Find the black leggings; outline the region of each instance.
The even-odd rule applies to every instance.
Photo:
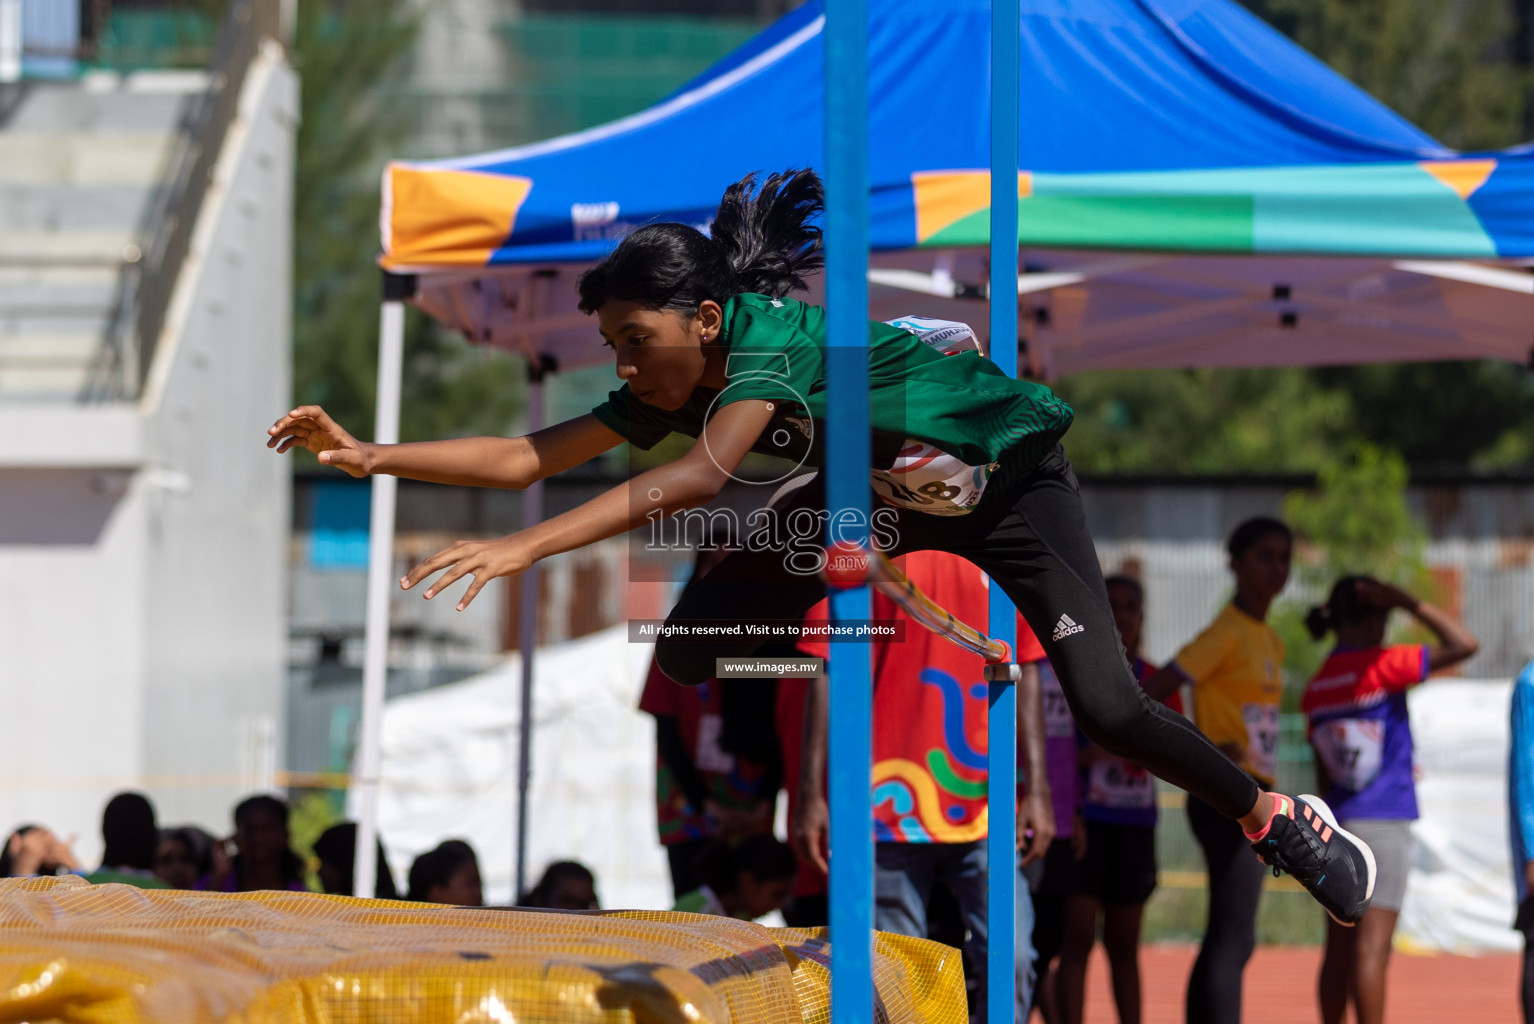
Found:
[[[1114,626],[1095,548],[1089,536],[1076,478],[1059,445],[1037,466],[1019,471],[1005,458],[976,509],[962,517],[940,517],[890,508],[898,541],[888,554],[930,549],[949,551],[974,563],[998,583],[1035,631],[1059,680],[1073,716],[1088,738],[1110,752],[1133,761],[1172,784],[1196,794],[1231,819],[1249,813],[1259,793],[1255,783],[1184,718],[1146,696],[1133,679]],[[669,617],[674,621],[720,620],[743,623],[799,619],[823,596],[824,587],[817,575],[795,571],[780,548],[747,544],[686,589]],[[662,670],[679,684],[698,685],[716,676],[716,658],[752,656],[763,645],[760,639],[747,636],[705,641],[671,638],[658,641],[655,655]],[[824,489],[819,479],[781,496],[774,506],[780,524],[824,510]]]
[[[1244,967],[1255,949],[1256,918],[1266,869],[1256,857],[1239,824],[1222,817],[1211,806],[1191,796],[1186,807],[1190,826],[1203,851],[1208,869],[1209,904],[1206,930],[1189,979],[1186,1000],[1186,1024],[1240,1024]]]

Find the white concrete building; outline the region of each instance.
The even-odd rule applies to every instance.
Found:
[[[193,823],[225,833],[232,804],[244,793],[273,787],[279,764],[286,650],[285,585],[290,466],[260,445],[265,429],[290,396],[291,195],[299,84],[275,38],[277,3],[252,2],[244,35],[223,75],[148,73],[31,85],[0,127],[0,832],[31,821],[80,837],[75,848],[88,867],[99,857],[99,818],[105,799],[121,788],[143,789],[156,802],[162,824]],[[200,189],[184,258],[164,258],[159,249]],[[164,298],[159,329],[134,345],[133,335],[157,286]],[[195,117],[210,82],[236,81],[225,104],[210,99]],[[211,169],[198,165],[199,146],[209,151]]]

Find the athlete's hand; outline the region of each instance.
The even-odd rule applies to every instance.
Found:
[[[517,575],[531,567],[535,560],[519,533],[492,540],[460,541],[424,560],[412,569],[400,582],[402,589],[409,590],[434,572],[446,570],[425,592],[424,597],[429,600],[463,576],[472,575],[474,579],[456,607],[462,612],[490,580],[499,577]]]
[[[1020,865],[1025,866],[1044,857],[1056,834],[1057,829],[1051,801],[1046,794],[1031,794],[1019,804],[1016,825],[1016,847],[1024,854]]]
[[[1383,610],[1398,608],[1409,609],[1415,607],[1418,602],[1410,594],[1399,588],[1371,578],[1362,578],[1355,582],[1355,594],[1361,604]]]
[[[333,420],[319,405],[300,406],[277,420],[269,430],[268,448],[275,448],[280,455],[296,447],[303,447],[314,453],[322,464],[334,466],[359,479],[369,474],[372,462],[371,453],[372,446],[359,442]]]

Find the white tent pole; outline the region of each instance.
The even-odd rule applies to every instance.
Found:
[[[22,0],[0,0],[0,83],[10,83],[21,79],[23,43],[22,12]]]
[[[537,636],[539,584],[539,567],[536,563],[519,577],[520,586],[518,641],[521,663],[518,788],[516,827],[514,902],[527,889],[527,842],[532,731],[533,677]],[[544,411],[544,368],[536,362],[529,366],[529,383],[527,405],[527,434],[543,427]],[[522,528],[526,529],[542,519],[543,482],[539,479],[523,491]]]
[[[353,893],[370,898],[376,890],[378,793],[381,756],[380,736],[386,685],[389,626],[389,600],[395,583],[393,559],[397,477],[378,474],[372,478],[364,664],[359,749],[352,781],[356,793],[357,831]],[[398,442],[400,413],[404,312],[403,300],[393,295],[386,277],[386,298],[381,307],[377,397],[374,438],[377,443],[393,444]]]

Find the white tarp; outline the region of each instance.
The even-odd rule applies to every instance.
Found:
[[[1414,829],[1416,841],[1409,884],[1398,927],[1398,940],[1405,948],[1461,953],[1521,949],[1521,939],[1510,929],[1515,909],[1508,848],[1506,789],[1511,681],[1433,680],[1411,692],[1408,698],[1418,765],[1417,789],[1421,816]]]
[[[658,909],[670,906],[669,874],[655,832],[653,723],[636,709],[652,647],[628,643],[626,626],[621,626],[539,650],[535,664],[534,729],[529,825],[529,884],[551,860],[577,859],[594,869],[604,906]],[[1433,680],[1408,696],[1419,769],[1416,847],[1397,937],[1406,948],[1460,953],[1520,948],[1511,924],[1514,907],[1507,839],[1506,782],[1510,681]],[[515,656],[495,669],[462,682],[388,701],[384,714],[379,828],[400,886],[412,858],[446,838],[464,838],[479,852],[489,903],[509,902],[513,866],[520,662]]]
[[[593,870],[604,907],[668,909],[671,897],[666,857],[656,837],[654,792],[655,758],[653,722],[636,709],[652,647],[628,643],[626,626],[619,626],[538,651],[534,665],[534,716],[528,840],[529,886],[550,861],[575,858]],[[401,890],[412,858],[447,838],[466,839],[479,854],[487,902],[503,905],[512,899],[521,659],[516,655],[495,669],[461,682],[388,701],[383,716],[379,829]]]

